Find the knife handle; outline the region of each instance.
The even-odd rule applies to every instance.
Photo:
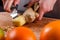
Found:
[[[18,5],[14,6],[15,5],[12,5],[11,10],[17,9],[16,10],[18,9]]]

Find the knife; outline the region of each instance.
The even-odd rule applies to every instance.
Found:
[[[26,9],[27,11],[27,6],[26,8],[27,4],[31,1],[29,0],[21,0],[18,5],[17,4],[15,8],[12,4],[11,10],[12,9],[11,15],[13,19],[14,18],[19,14],[23,14],[25,11]],[[24,8],[24,6],[25,6],[25,7]]]
[[[17,11],[18,5],[14,6],[12,6],[11,9],[12,11],[10,15],[13,19],[14,18],[18,16],[18,9]]]

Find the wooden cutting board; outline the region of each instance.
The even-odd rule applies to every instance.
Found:
[[[59,19],[47,18],[44,17],[41,21],[39,21],[37,20],[32,23],[27,24],[24,26],[26,26],[32,30],[36,36],[37,40],[39,40],[40,34],[41,29],[47,24],[52,21],[59,20]]]

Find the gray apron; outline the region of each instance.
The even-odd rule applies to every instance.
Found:
[[[27,10],[26,9],[26,7],[24,7],[24,5],[29,3],[31,1],[29,0],[20,0],[19,7],[18,5],[18,10],[23,11]]]

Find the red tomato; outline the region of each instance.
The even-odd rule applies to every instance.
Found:
[[[29,28],[23,27],[17,27],[12,30],[13,31],[8,32],[6,39],[7,40],[36,40],[36,38],[34,34]]]
[[[47,24],[42,30],[40,34],[40,40],[60,40],[60,20],[56,20],[58,21],[54,21]]]

